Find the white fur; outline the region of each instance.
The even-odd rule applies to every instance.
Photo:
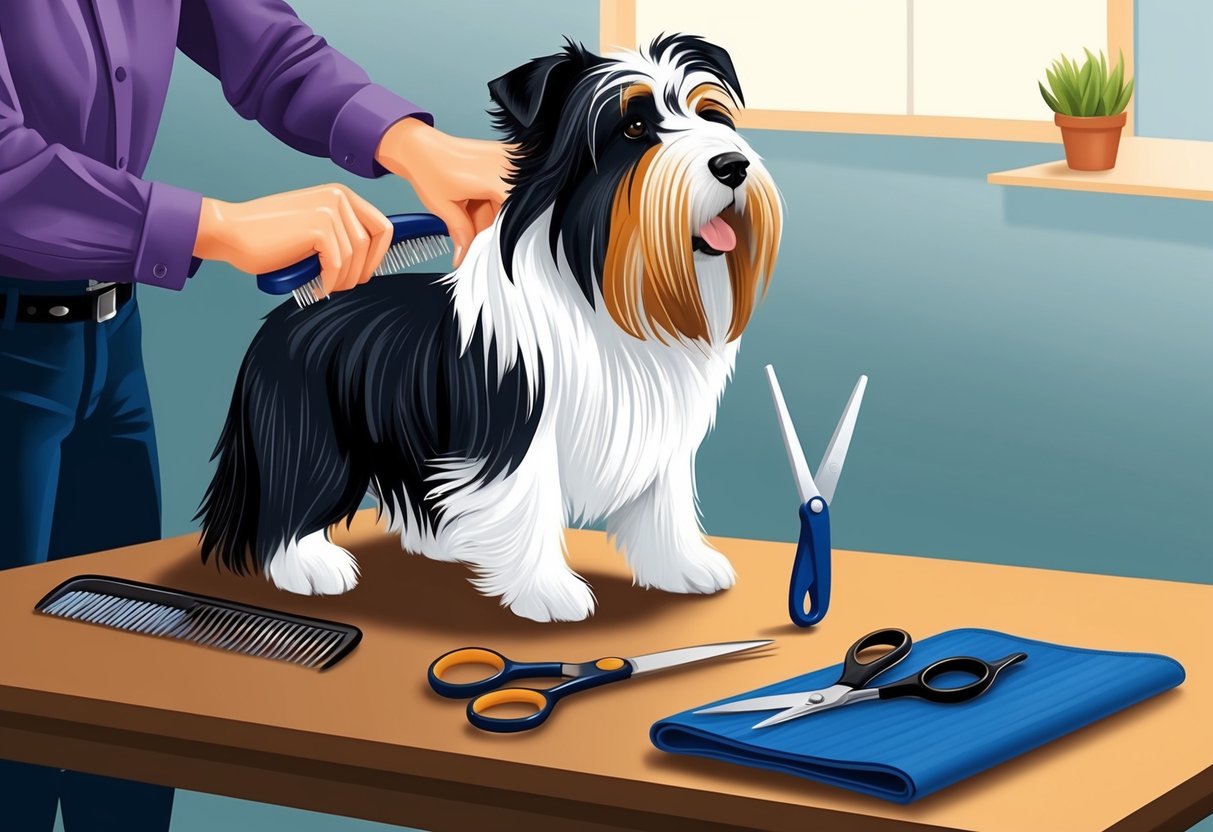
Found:
[[[270,560],[266,576],[279,588],[301,594],[330,595],[341,594],[354,588],[358,584],[359,571],[356,561],[348,551],[330,542],[326,531],[318,531],[282,545]]]
[[[466,351],[479,323],[485,352],[495,343],[497,380],[519,362],[534,368],[542,357],[546,399],[538,403],[534,386],[527,392],[542,412],[530,449],[514,470],[485,483],[477,460],[452,459],[429,485],[444,510],[436,528],[423,521],[412,504],[384,506],[392,530],[400,535],[403,548],[435,559],[467,563],[475,571],[474,585],[521,616],[539,621],[584,619],[595,609],[592,589],[567,566],[563,527],[605,518],[609,535],[625,556],[639,586],[684,593],[711,593],[731,586],[736,576],[725,558],[705,543],[697,509],[694,469],[697,449],[712,428],[719,400],[732,374],[739,342],[725,340],[733,308],[725,258],[694,255],[711,343],[634,338],[618,327],[600,298],[592,309],[562,262],[554,262],[548,244],[549,211],[527,231],[517,248],[510,281],[503,275],[497,222],[473,241],[461,267],[447,278]],[[684,114],[663,112],[663,119],[685,122],[665,150],[688,170],[682,186],[691,188],[692,223],[704,223],[733,201],[744,201],[744,186],[735,193],[710,176],[706,159],[736,149],[751,159],[751,176],[762,172],[759,158],[734,131]],[[286,546],[271,561],[269,576],[279,587],[297,592],[341,592],[357,583],[357,568],[349,554],[318,533]],[[705,79],[697,73],[683,78],[665,58],[657,65],[635,55],[635,73],[647,82],[687,89]]]
[[[521,241],[512,284],[501,275],[496,230],[476,238],[461,269],[449,277],[457,316],[467,340],[477,321],[496,339],[502,374],[518,360],[531,364],[543,355],[547,395],[530,449],[514,472],[489,482],[480,481],[476,465],[453,466],[452,476],[435,484],[431,495],[443,494],[444,522],[434,529],[421,522],[413,506],[387,506],[391,530],[400,534],[403,548],[437,559],[465,562],[477,572],[473,584],[524,617],[540,621],[583,619],[594,610],[593,592],[566,564],[563,527],[606,517],[609,532],[627,558],[639,585],[668,591],[710,593],[731,586],[735,575],[724,557],[706,545],[698,519],[693,473],[695,452],[712,427],[717,406],[732,370],[739,342],[723,342],[732,309],[725,260],[700,255],[695,259],[714,344],[638,340],[622,331],[604,310],[601,299],[592,311],[574,283],[555,266],[546,247],[546,216]]]

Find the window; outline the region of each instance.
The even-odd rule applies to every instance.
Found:
[[[754,128],[871,133],[1057,142],[1061,139],[1036,85],[1052,60],[1062,53],[1081,59],[1083,48],[1105,48],[1113,62],[1123,50],[1128,71],[1132,72],[1133,0],[746,0],[601,0],[602,48],[633,47],[663,32],[697,33],[729,49],[742,81],[748,106],[741,125]],[[1125,134],[1132,135],[1132,112]]]

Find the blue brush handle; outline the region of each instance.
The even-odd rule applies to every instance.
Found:
[[[290,266],[257,276],[257,286],[261,291],[271,294],[280,295],[287,294],[304,285],[320,274],[320,264],[318,255],[312,255],[307,258]],[[386,218],[393,224],[392,245],[407,240],[430,236],[448,236],[448,231],[443,221],[436,216],[426,213],[393,214]]]
[[[798,543],[789,586],[789,610],[791,619],[797,626],[806,627],[814,625],[822,620],[828,611],[831,586],[831,551],[829,509],[822,497],[814,497],[808,502],[800,506],[801,531]],[[810,607],[807,614],[805,608],[806,596]]]

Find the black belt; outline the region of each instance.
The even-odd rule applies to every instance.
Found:
[[[104,322],[114,317],[117,313],[133,296],[133,283],[102,283],[88,290],[86,294],[66,295],[34,295],[22,293],[16,296],[16,320],[20,322],[48,323],[89,321]],[[8,297],[0,291],[0,320],[5,317]]]

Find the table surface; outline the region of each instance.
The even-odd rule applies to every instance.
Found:
[[[366,511],[334,538],[359,556],[362,584],[347,596],[306,598],[279,592],[259,577],[243,578],[200,564],[196,537],[190,536],[0,573],[0,627],[6,646],[0,668],[0,739],[9,756],[428,828],[455,827],[454,815],[478,808],[492,817],[562,816],[555,828],[658,827],[676,817],[695,819],[701,828],[797,829],[828,821],[831,829],[1068,830],[1181,828],[1207,810],[1213,790],[1213,638],[1213,586],[836,550],[833,603],[824,624],[799,631],[786,619],[786,585],[793,545],[717,538],[739,573],[738,586],[717,596],[675,596],[634,587],[623,563],[598,532],[570,531],[570,562],[594,587],[600,610],[586,623],[539,624],[519,619],[470,587],[466,567],[406,555]],[[658,752],[647,740],[651,723],[676,711],[835,662],[857,636],[882,626],[900,626],[920,638],[956,627],[985,627],[1064,644],[1169,654],[1185,664],[1188,680],[1180,687],[906,807],[784,775]],[[337,667],[323,672],[37,615],[32,605],[58,583],[80,573],[118,576],[356,624],[365,632],[361,646]],[[584,660],[612,654],[628,656],[693,643],[773,637],[776,649],[764,657],[725,659],[607,687],[565,701],[546,726],[529,734],[490,736],[466,725],[462,705],[429,692],[424,671],[433,657],[455,647],[480,644],[522,660]]]

